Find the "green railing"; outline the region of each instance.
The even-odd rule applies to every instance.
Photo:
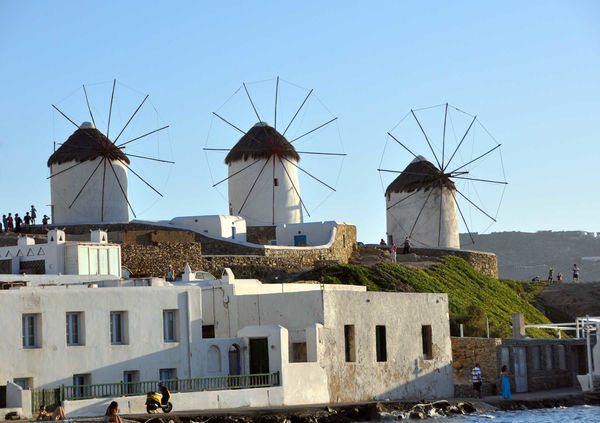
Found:
[[[279,372],[260,374],[215,376],[209,377],[165,380],[161,382],[172,392],[188,392],[218,390],[241,389],[280,386]],[[143,395],[150,391],[157,392],[159,381],[141,381],[137,382],[126,382],[99,384],[61,386],[61,399],[66,400],[76,400],[93,398]]]

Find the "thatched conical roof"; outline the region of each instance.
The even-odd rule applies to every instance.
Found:
[[[390,193],[411,192],[420,189],[426,191],[430,188],[440,188],[440,183],[448,189],[456,190],[454,183],[433,164],[421,156],[419,156],[412,161],[404,170],[387,188],[385,194],[387,197]]]
[[[103,134],[92,125],[86,122],[69,137],[49,158],[47,164],[49,168],[53,164],[59,164],[71,161],[84,162],[82,161],[93,160],[99,157],[106,157],[111,160],[120,160],[128,164],[131,162],[119,147],[114,147],[111,141]]]
[[[263,122],[259,122],[250,129],[236,144],[229,152],[224,160],[226,164],[241,160],[245,161],[250,158],[257,159],[263,158],[268,159],[274,154],[292,160],[299,161],[300,157],[290,142],[274,128]]]

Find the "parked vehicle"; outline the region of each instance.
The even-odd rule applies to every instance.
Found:
[[[155,392],[148,392],[146,402],[146,409],[148,413],[156,412],[160,408],[165,413],[169,413],[173,407],[172,403],[170,402],[171,396],[169,389],[163,384],[159,384],[158,386],[160,390],[160,395]]]

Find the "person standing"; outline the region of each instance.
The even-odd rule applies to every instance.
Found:
[[[167,270],[165,279],[168,281],[174,281],[174,272],[173,267],[170,263]]]
[[[21,231],[21,227],[22,221],[21,217],[19,217],[18,213],[15,213],[14,224],[15,222],[15,232],[19,233]]]
[[[396,263],[397,259],[397,247],[395,243],[394,242],[390,248],[390,252],[391,260],[393,263]]]
[[[30,212],[26,212],[26,214],[24,218],[23,219],[25,224],[25,228],[27,232],[29,231],[31,222],[31,217],[29,213]]]
[[[35,223],[37,215],[37,211],[33,204],[32,206],[31,204],[31,211],[30,209],[31,215],[31,224],[34,225],[35,225]]]
[[[403,254],[409,254],[411,251],[411,243],[409,237],[406,237],[403,244]]]
[[[49,219],[49,217],[48,216],[44,214],[43,218],[42,219],[42,228],[44,228],[45,229],[48,223]]]
[[[475,398],[482,398],[482,376],[481,371],[479,365],[479,363],[476,363],[474,368],[472,370],[473,392]]]
[[[509,399],[511,398],[509,374],[508,375],[508,370],[506,365],[503,365],[501,371],[500,375],[501,391],[502,397],[505,399]]]
[[[577,265],[578,264],[574,264],[573,267],[572,272],[573,282],[578,282],[579,280],[579,276],[580,270]]]
[[[553,276],[554,272],[552,267],[550,267],[547,281],[551,283],[553,283]]]
[[[557,276],[557,283],[560,283],[558,284],[562,283],[563,277],[562,273],[560,271]]]
[[[3,225],[5,233],[6,232],[8,232],[8,224],[6,215],[3,215],[2,220]]]
[[[7,219],[7,231],[12,231],[13,229],[13,218],[11,213],[9,212]]]

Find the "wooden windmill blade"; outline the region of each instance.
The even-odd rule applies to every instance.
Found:
[[[248,112],[258,121],[247,130],[241,128],[245,126],[234,121],[219,111],[213,111],[213,116],[230,128],[243,135],[232,148],[209,147],[210,132],[204,152],[226,152],[225,162],[229,167],[229,175],[213,183],[213,188],[227,181],[229,185],[230,213],[242,215],[247,218],[250,226],[259,222],[266,225],[293,222],[295,218],[285,214],[280,204],[286,201],[309,216],[309,211],[300,193],[298,171],[330,190],[336,191],[331,184],[316,176],[311,172],[298,165],[303,155],[318,156],[343,157],[345,152],[297,151],[291,143],[317,131],[338,119],[331,119],[324,124],[318,125],[289,141],[285,135],[299,118],[314,90],[309,91],[296,108],[291,118],[283,125],[284,129],[283,134],[277,130],[281,117],[279,109],[282,98],[280,92],[280,77],[274,80],[273,116],[274,120],[272,126],[266,123],[247,83],[243,83],[236,93],[243,93],[247,101]],[[257,212],[257,201],[262,202],[261,211]],[[289,199],[282,198],[281,192],[287,192]],[[241,191],[234,184],[245,184]]]
[[[398,170],[382,165],[386,156],[385,148],[378,170],[381,174],[398,174],[395,180],[385,190],[387,206],[388,232],[400,227],[403,235],[410,237],[423,246],[458,247],[458,215],[472,241],[471,228],[464,213],[465,206],[494,223],[504,194],[500,196],[495,216],[467,192],[456,186],[460,183],[499,186],[504,188],[507,184],[501,158],[496,162],[502,169],[500,177],[479,177],[472,172],[479,167],[478,172],[491,166],[483,167],[479,164],[500,150],[500,145],[479,122],[476,117],[446,103],[420,109],[411,109],[393,129],[388,132],[388,139],[401,148],[401,152],[409,154],[412,161],[404,170]],[[472,131],[479,125],[492,140],[491,146],[477,145]],[[453,112],[464,114],[464,130],[458,137],[454,127]],[[428,124],[423,122],[420,113],[435,109],[444,113],[434,114],[434,119]],[[456,146],[450,148],[447,135],[451,126]],[[434,159],[430,161],[417,154],[422,150]],[[474,189],[475,196],[481,201],[478,191]],[[439,128],[435,128],[436,122],[438,118]],[[466,149],[467,139],[471,147]],[[412,120],[412,128],[407,128]]]
[[[107,119],[106,136],[95,127],[96,119],[92,110],[90,97],[84,84],[83,91],[88,113],[92,121],[79,125],[56,105],[52,105],[55,110],[78,129],[53,154],[48,161],[51,172],[50,176],[53,200],[53,204],[59,213],[53,221],[61,223],[89,223],[99,218],[100,222],[111,221],[128,221],[127,208],[136,217],[127,192],[128,187],[127,172],[131,173],[161,197],[163,195],[147,179],[133,169],[130,157],[142,160],[169,165],[175,162],[146,154],[125,154],[124,150],[132,143],[167,129],[168,125],[137,135],[124,142],[117,144],[120,138],[136,117],[148,99],[148,94],[137,106],[113,140],[109,138],[117,80],[113,80]],[[71,162],[77,162],[66,167],[61,165]],[[71,184],[65,190],[65,184]]]

